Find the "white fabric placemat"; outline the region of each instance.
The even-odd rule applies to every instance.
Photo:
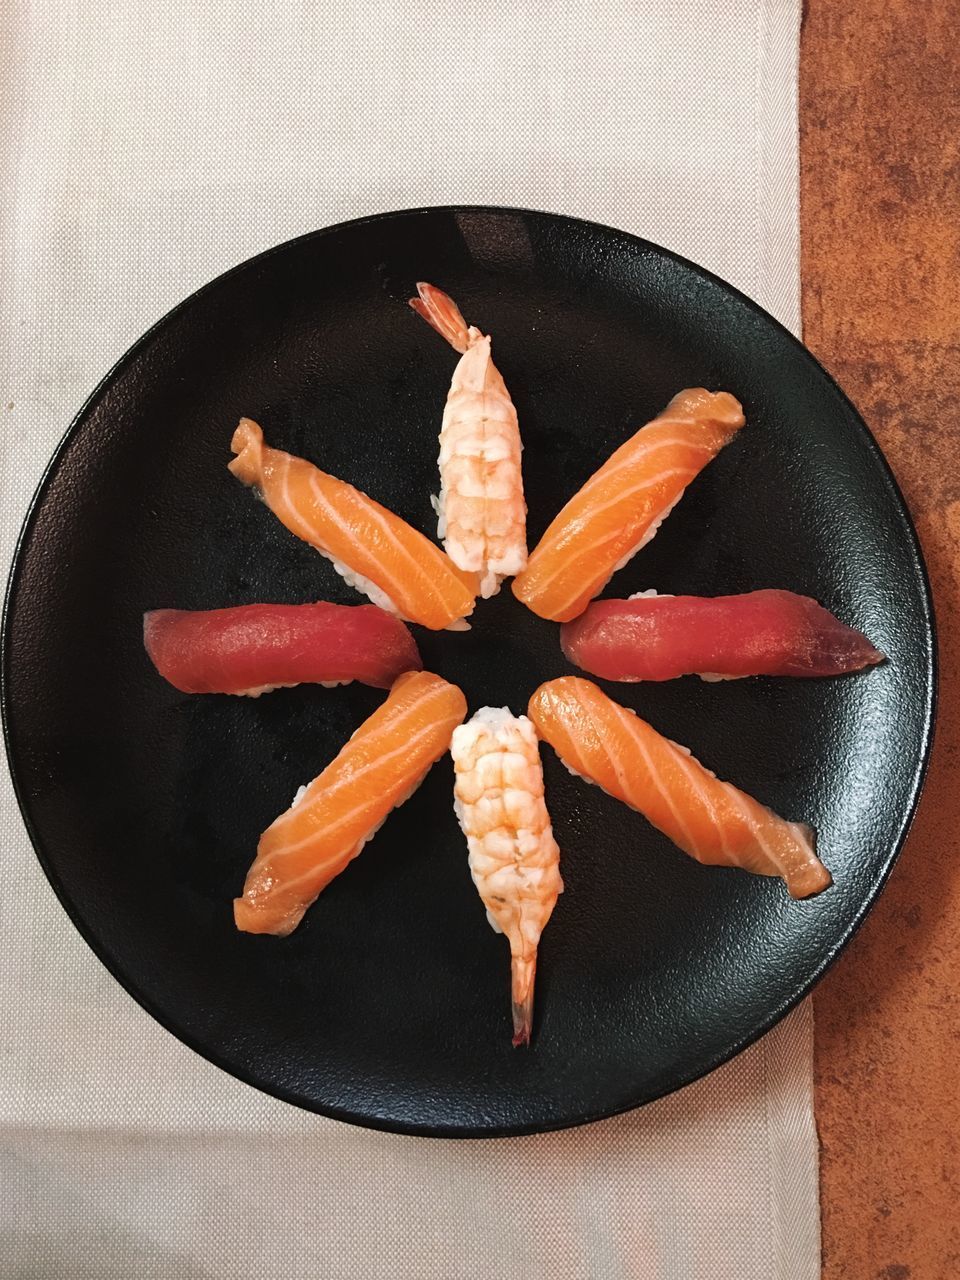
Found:
[[[710,267],[798,328],[796,81],[800,0],[591,0],[327,0],[320,2],[25,0],[0,7],[0,549],[7,560],[30,494],[56,441],[93,384],[139,334],[187,293],[245,257],[311,228],[374,211],[449,201],[513,204],[577,214],[641,233]],[[809,1009],[804,1006],[753,1049],[697,1085],[644,1110],[578,1131],[511,1141],[438,1142],[365,1132],[299,1112],[224,1076],[164,1032],[119,988],[75,934],[33,859],[4,772],[0,847],[0,1276],[111,1280],[329,1277],[347,1280],[810,1280],[819,1275],[819,1225]]]

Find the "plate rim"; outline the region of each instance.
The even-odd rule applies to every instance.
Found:
[[[58,442],[35,487],[20,525],[8,571],[0,620],[0,707],[6,762],[19,812],[36,858],[57,899],[81,937],[109,973],[149,1016],[193,1052],[248,1086],[302,1110],[359,1127],[406,1136],[467,1139],[493,1139],[562,1131],[622,1115],[673,1093],[712,1073],[763,1037],[813,991],[857,933],[883,891],[912,828],[927,779],[939,703],[939,655],[936,616],[930,579],[913,516],[888,460],[859,410],[827,369],[792,331],[744,292],[697,263],[650,240],[609,224],[544,210],[492,204],[415,205],[361,216],[310,230],[242,260],[201,285],[152,323],[102,376],[80,406]],[[920,589],[923,629],[930,656],[925,666],[926,709],[923,718],[920,755],[913,772],[909,801],[894,845],[845,931],[820,959],[808,979],[747,1035],[694,1069],[679,1072],[672,1083],[635,1102],[594,1111],[574,1119],[488,1127],[425,1124],[358,1114],[255,1079],[179,1028],[127,975],[74,907],[33,824],[14,760],[15,746],[10,707],[12,618],[23,565],[39,512],[69,445],[103,395],[148,346],[187,309],[227,280],[299,245],[359,226],[438,214],[492,215],[542,218],[596,235],[613,236],[678,265],[726,292],[780,333],[825,382],[850,413],[888,489],[897,511]]]

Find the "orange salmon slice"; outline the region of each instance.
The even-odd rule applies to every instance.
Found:
[[[228,468],[244,484],[255,487],[271,510],[289,530],[356,576],[373,584],[373,593],[362,586],[374,603],[390,609],[406,619],[437,631],[457,624],[472,612],[479,589],[478,575],[460,570],[441,549],[395,514],[349,484],[326,473],[304,459],[266,446],[260,425],[244,417],[239,423],[230,445],[236,456]]]
[[[286,935],[293,931],[317,896],[351,861],[393,809],[409,797],[432,766],[449,748],[452,732],[464,720],[468,706],[461,689],[428,672],[411,672],[397,678],[385,702],[363,723],[338,754],[289,809],[278,817],[261,836],[255,859],[247,875],[242,896],[234,900],[235,923],[240,931]]]
[[[731,784],[719,780],[682,747],[664,737],[628,709],[611,700],[592,682],[576,677],[565,677],[542,684],[530,700],[528,714],[541,737],[549,743],[569,769],[598,784],[608,794],[637,810],[687,854],[703,864],[738,867],[756,874],[782,877],[792,898],[804,898],[820,892],[833,882],[829,872],[816,856],[814,833],[807,825],[786,821]]]
[[[564,622],[577,617],[620,568],[655,535],[660,524],[677,503],[688,485],[745,423],[741,405],[732,395],[698,388],[681,391],[657,417],[620,446],[558,513],[529,557],[526,568],[513,580],[513,593],[535,613],[547,619]]]

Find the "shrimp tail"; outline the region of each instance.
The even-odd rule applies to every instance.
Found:
[[[466,352],[471,343],[470,333],[464,317],[452,299],[437,287],[425,282],[417,282],[418,297],[409,300],[409,305],[424,319],[461,355]]]
[[[513,956],[511,961],[512,985],[513,1047],[529,1045],[531,1036],[533,1014],[534,984],[536,964],[536,954],[531,958]]]

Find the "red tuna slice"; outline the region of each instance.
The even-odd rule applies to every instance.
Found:
[[[160,675],[182,692],[258,695],[271,689],[305,683],[333,684],[354,681],[388,689],[401,673],[423,669],[419,653],[410,631],[401,620],[373,605],[350,606],[321,602],[301,605],[257,604],[208,611],[156,610],[144,615],[144,644]]]
[[[782,590],[760,590],[746,594],[712,597],[645,595],[626,600],[595,600],[582,615],[561,627],[561,645],[568,660],[593,675],[613,681],[661,681],[696,673],[708,679],[766,675],[804,677],[828,676],[856,671],[883,661],[883,655],[858,631],[846,625],[811,598]]]

